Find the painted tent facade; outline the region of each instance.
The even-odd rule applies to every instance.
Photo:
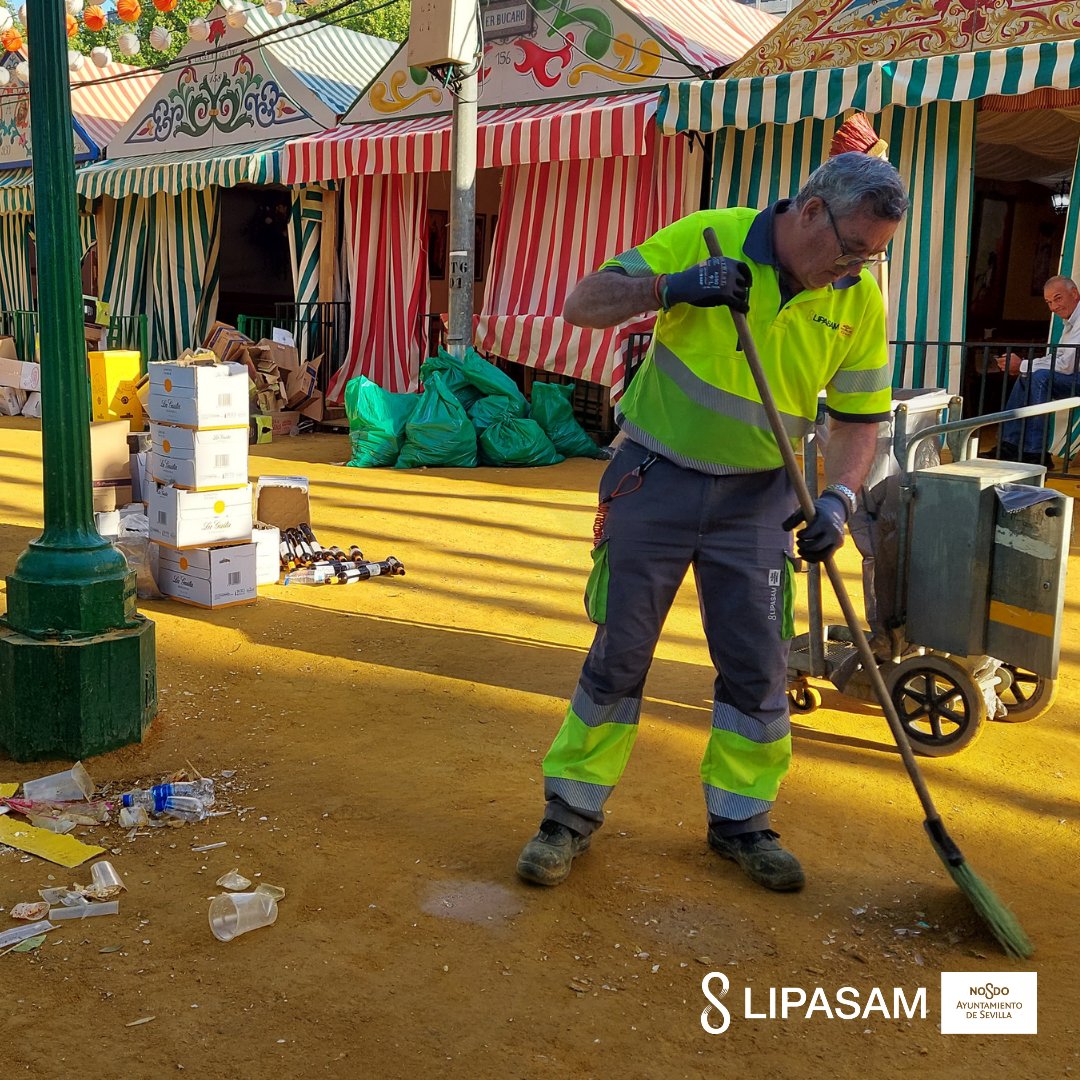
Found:
[[[390,56],[396,44],[329,25],[301,21],[291,16],[271,17],[261,8],[248,10],[248,24],[239,30],[228,26],[220,6],[209,13],[210,40],[190,43],[109,143],[107,159],[80,170],[77,181],[80,194],[99,204],[107,258],[100,292],[114,311],[149,314],[151,357],[170,357],[201,341],[217,314],[221,228],[220,190],[241,185],[279,185],[283,183],[282,148],[287,140],[332,128]],[[295,300],[304,305],[319,300],[319,250],[324,214],[333,212],[326,184],[296,185],[291,192],[290,246]]]
[[[868,113],[910,189],[912,206],[891,247],[889,337],[899,342],[961,342],[965,338],[976,155],[976,120],[983,111],[1007,109],[1034,115],[1068,105],[1080,84],[1080,5],[1029,0],[948,0],[860,3],[850,0],[808,0],[719,80],[680,83],[664,93],[658,117],[666,134],[694,131],[714,134],[711,197],[715,205],[758,205],[794,194],[807,175],[828,156],[833,134],[852,109]],[[942,365],[925,377],[959,391],[963,358],[959,348],[941,351]],[[1062,273],[1074,268],[1078,200],[1073,197],[1066,225]],[[1075,144],[1070,154],[1075,191],[1080,165]]]
[[[775,18],[728,0],[481,0],[483,51],[480,72],[477,168],[502,170],[498,211],[476,331],[478,347],[517,362],[620,389],[625,338],[634,326],[599,332],[570,327],[559,317],[568,288],[603,261],[698,204],[702,156],[687,139],[662,139],[654,122],[660,88],[688,74],[706,75],[730,63],[777,23]],[[430,73],[408,67],[406,43],[335,130],[286,144],[285,175],[293,183],[342,182],[353,320],[350,362],[330,388],[330,399],[340,398],[347,378],[363,374],[396,392],[416,386],[424,317],[429,305],[429,252],[438,239],[427,227],[430,179],[449,170],[452,96]],[[376,205],[380,214],[361,212]]]
[[[9,75],[9,81],[0,91],[0,311],[32,310],[34,304],[30,249],[34,238],[31,157],[32,150],[28,87],[17,82],[11,73],[25,56],[24,52],[6,54],[2,62]],[[101,69],[87,63],[70,75],[71,84],[75,162],[81,164],[98,159],[112,136],[128,118],[133,108],[155,85],[159,75],[113,62]],[[96,241],[96,225],[90,206],[81,204],[79,218],[81,250],[84,255]]]

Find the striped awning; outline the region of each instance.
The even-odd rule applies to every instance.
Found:
[[[245,183],[260,184],[281,183],[281,151],[283,140],[269,142],[209,148],[199,151],[177,151],[160,154],[110,160],[86,166],[77,172],[77,191],[86,198],[95,198],[102,195],[120,198],[132,195],[147,196],[162,192],[175,195],[186,189],[200,190],[211,186],[230,187]]]
[[[119,63],[111,63],[101,68],[86,62],[76,71],[70,73],[73,115],[75,119],[100,150],[104,151],[116,133],[128,120],[137,107],[148,97],[161,78],[161,73],[152,69],[142,69]]]
[[[0,213],[5,214],[32,213],[32,170],[27,167],[0,171]]]
[[[653,92],[481,110],[478,117],[477,168],[486,168],[560,160],[636,156],[643,152],[646,132],[655,114],[659,93]],[[283,182],[291,184],[336,180],[350,175],[449,171],[451,115],[343,126],[285,144]]]
[[[657,117],[666,135],[690,130],[711,131],[727,128],[748,129],[764,123],[790,124],[806,118],[828,119],[853,108],[876,114],[891,104],[912,109],[936,101],[965,101],[992,95],[1022,95],[1041,88],[1064,90],[1080,87],[1080,40],[1067,40],[899,61],[869,62],[842,68],[807,69],[772,76],[727,80],[683,82],[664,88]]]

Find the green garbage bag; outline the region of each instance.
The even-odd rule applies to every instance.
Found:
[[[345,406],[349,424],[352,455],[348,465],[352,467],[375,467],[392,465],[396,462],[404,436],[406,423],[419,400],[419,394],[391,394],[363,375],[348,381],[345,390]]]
[[[567,457],[578,457],[601,458],[605,456],[574,417],[571,401],[574,389],[573,384],[534,382],[531,391],[531,416],[543,429],[559,452]]]
[[[482,396],[500,395],[525,404],[525,398],[510,376],[479,355],[473,348],[469,347],[460,362],[440,347],[438,357],[428,358],[421,367],[421,380],[425,381],[425,370],[442,371],[448,375],[447,385],[467,409]]]
[[[564,460],[542,429],[535,421],[524,418],[506,416],[496,420],[479,433],[480,456],[482,464],[494,466],[539,466],[556,464]]]
[[[503,417],[523,417],[527,415],[528,405],[523,397],[516,400],[502,395],[493,395],[479,398],[467,411],[478,433],[482,431],[492,423]]]
[[[395,468],[409,468],[423,466],[458,467],[474,467],[477,463],[477,440],[475,430],[460,402],[446,387],[441,372],[431,372],[425,383],[425,388],[413,413],[406,426],[405,440],[396,463]]]

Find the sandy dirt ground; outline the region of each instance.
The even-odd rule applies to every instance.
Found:
[[[224,816],[170,830],[79,829],[78,836],[103,843],[129,887],[117,916],[61,927],[35,952],[1,957],[3,1075],[266,1077],[542,1077],[687,1077],[1062,1076],[1079,1069],[1076,791],[1080,765],[1080,566],[1074,549],[1057,707],[1029,725],[992,724],[966,753],[922,764],[950,831],[974,868],[1011,904],[1039,950],[1029,963],[1006,960],[945,873],[921,828],[922,817],[879,711],[824,689],[824,708],[795,720],[795,760],[774,823],[808,870],[807,890],[791,897],[761,892],[706,849],[698,764],[708,727],[712,676],[692,588],[684,588],[668,623],[647,687],[641,736],[603,830],[564,886],[544,891],[518,882],[513,863],[541,813],[541,764],[592,635],[581,608],[599,462],[579,461],[539,470],[368,472],[333,466],[348,454],[344,437],[308,436],[253,450],[252,473],[305,473],[312,479],[314,528],[321,539],[404,561],[408,576],[337,588],[267,587],[254,607],[210,613],[163,601],[143,605],[157,624],[160,712],[143,743],[86,762],[95,780],[115,792],[191,764],[218,779]],[[764,1003],[770,987],[836,988],[927,990],[927,1018],[734,1020],[723,1036],[702,1031],[702,976],[712,970],[729,975],[733,1005],[748,987]],[[1039,1036],[943,1036],[938,1032],[939,971],[1038,971]],[[33,423],[9,419],[0,428],[0,568],[5,574],[40,526],[40,438]],[[206,916],[216,877],[232,869],[288,889],[276,924],[226,944],[212,938]],[[7,849],[0,853],[0,908],[36,898],[38,888],[89,878]],[[27,779],[63,766],[0,761],[0,781]],[[849,544],[841,563],[856,588],[858,564]],[[220,841],[228,846],[201,854],[191,848]]]

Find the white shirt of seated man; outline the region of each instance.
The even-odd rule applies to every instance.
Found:
[[[1048,280],[1044,288],[1044,299],[1051,313],[1061,318],[1064,324],[1064,330],[1057,345],[1041,356],[1024,358],[1013,352],[1008,357],[1008,370],[1011,375],[1028,374],[1053,367],[1058,374],[1071,375],[1076,369],[1080,349],[1065,346],[1080,346],[1080,291],[1071,279],[1061,276],[1055,276]],[[1000,369],[1005,370],[1006,357],[1000,356],[995,358]]]

